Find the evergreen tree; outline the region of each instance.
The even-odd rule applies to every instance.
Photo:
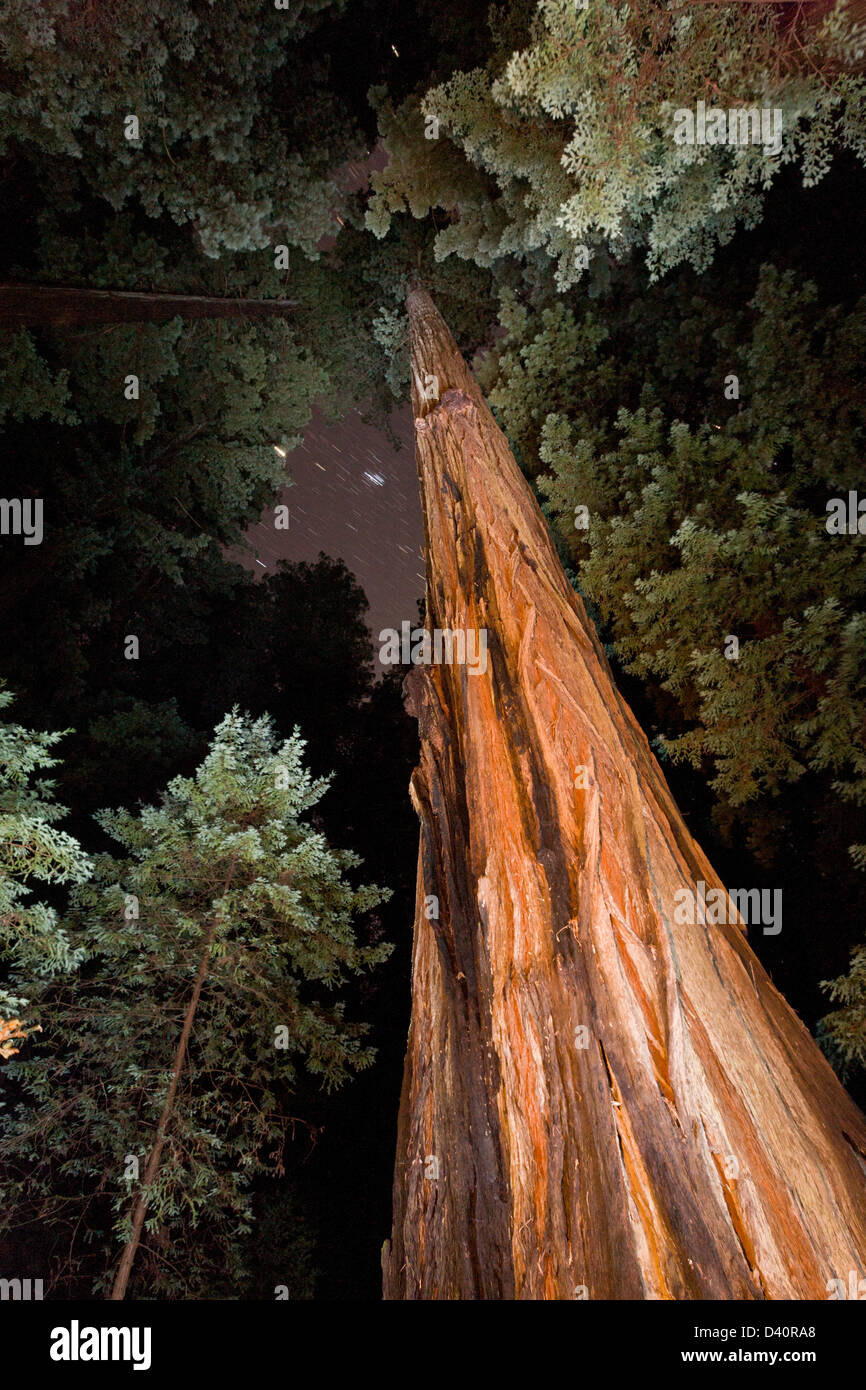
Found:
[[[224,249],[260,249],[279,241],[314,255],[319,239],[333,227],[332,211],[340,195],[329,170],[355,135],[353,124],[323,80],[325,72],[313,49],[299,47],[327,10],[339,10],[342,0],[293,0],[281,8],[249,0],[216,5],[200,0],[179,8],[172,0],[125,0],[108,8],[80,9],[63,0],[49,0],[35,8],[24,0],[10,0],[4,11],[0,155],[39,157],[44,165],[78,164],[93,189],[116,211],[134,202],[152,219],[165,214],[180,226],[191,226],[205,255],[216,256]]]
[[[821,1019],[818,1036],[830,1059],[846,1079],[856,1067],[866,1067],[866,945],[859,945],[852,953],[848,972],[833,980],[822,982],[822,986],[832,1000],[840,1006]]]
[[[29,878],[45,883],[83,884],[90,872],[90,862],[75,839],[55,824],[68,812],[54,800],[54,782],[43,779],[32,781],[34,772],[57,765],[49,750],[63,737],[63,732],[38,733],[6,720],[0,722],[0,958],[7,970],[6,984],[0,983],[0,1057],[9,1058],[21,1050],[15,1045],[29,1036],[32,1025],[16,1015],[29,1011],[29,999],[18,993],[28,980],[38,981],[37,990],[54,977],[75,970],[84,952],[71,942],[53,907],[41,902],[29,902]],[[53,1020],[46,1016],[44,1024],[61,1050],[64,1040]],[[6,709],[14,699],[10,691],[0,688],[0,710]]]
[[[504,257],[544,254],[556,262],[556,285],[564,291],[587,272],[603,276],[606,250],[621,258],[636,246],[645,250],[654,276],[685,260],[701,270],[741,224],[753,227],[761,215],[763,194],[786,163],[799,163],[806,187],[823,177],[839,147],[866,159],[863,118],[866,29],[843,2],[814,22],[800,11],[787,23],[769,5],[681,5],[672,0],[542,0],[537,5],[520,0],[492,10],[488,62],[407,99],[396,108],[378,91],[381,137],[390,155],[386,168],[374,177],[368,226],[383,236],[394,214],[408,210],[417,218],[441,209],[447,220],[435,238],[438,257],[456,254],[488,267]],[[678,141],[677,111],[697,111],[697,101],[726,112],[757,108],[780,113],[782,144]]]
[[[25,1097],[6,1115],[1,1142],[6,1221],[37,1220],[55,1231],[59,1245],[74,1244],[71,1262],[92,1275],[95,1288],[122,1298],[131,1272],[136,1293],[198,1295],[226,1268],[240,1280],[237,1240],[250,1230],[253,1181],[258,1175],[283,1173],[289,1137],[298,1121],[287,1107],[299,1064],[330,1089],[373,1061],[362,1024],[348,1022],[335,992],[347,979],[387,958],[389,945],[359,945],[351,921],[389,896],[375,886],[352,888],[346,874],[360,862],[352,853],[334,850],[306,820],[328,785],[304,770],[300,734],[278,744],[268,718],[252,720],[234,713],[224,718],[195,777],[172,780],[158,807],[99,813],[99,825],[122,845],[122,856],[97,855],[92,882],[76,890],[68,923],[70,942],[88,958],[77,980],[62,986],[32,985],[39,1016],[50,1013],[63,1046],[41,1044],[35,1056],[10,1064],[10,1075]],[[90,1227],[87,1255],[73,1239],[84,1214]],[[143,1234],[143,1260],[134,1260]],[[118,1240],[125,1246],[118,1273]]]
[[[382,1249],[385,1298],[402,1300],[489,1299],[727,1299],[822,1298],[835,1271],[858,1267],[866,1256],[864,1151],[866,1123],[749,946],[721,878],[687,828],[643,733],[618,690],[578,596],[570,593],[542,518],[474,380],[426,292],[413,289],[408,298],[418,468],[428,539],[427,626],[482,628],[494,658],[468,680],[446,664],[419,666],[406,686],[421,729],[421,758],[410,787],[421,825],[413,959],[413,1009],[401,1096],[391,1238]],[[722,910],[681,912],[696,889]],[[422,387],[430,374],[440,382],[441,404],[431,404]]]

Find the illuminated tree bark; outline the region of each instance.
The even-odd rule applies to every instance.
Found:
[[[405,688],[419,722],[422,753],[410,790],[421,824],[413,969],[413,1006],[400,1111],[392,1236],[383,1248],[384,1293],[387,1299],[825,1299],[830,1280],[866,1270],[866,1124],[808,1032],[771,983],[746,940],[743,924],[679,924],[676,894],[723,887],[680,815],[643,732],[617,690],[595,632],[563,572],[534,497],[440,316],[424,291],[413,290],[408,299],[417,456],[427,541],[427,629],[487,630],[487,669],[445,663],[413,667]]]

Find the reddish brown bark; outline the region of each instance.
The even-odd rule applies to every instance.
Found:
[[[159,322],[175,318],[236,318],[284,314],[297,303],[290,300],[270,300],[172,294],[157,292],[137,292],[23,284],[0,284],[0,328],[48,326],[91,326],[108,323]]]
[[[592,625],[565,577],[533,495],[453,341],[425,292],[409,295],[416,448],[426,529],[428,629],[487,629],[488,663],[484,674],[456,665],[417,666],[406,680],[411,707],[419,719],[423,753],[410,788],[421,826],[413,973],[413,1007],[400,1111],[392,1238],[383,1248],[384,1293],[387,1299],[824,1299],[828,1281],[866,1268],[866,1124],[805,1028],[769,980],[738,925],[677,925],[675,893],[722,884],[681,818],[644,735],[616,688]],[[424,398],[430,377],[438,378],[438,401]]]

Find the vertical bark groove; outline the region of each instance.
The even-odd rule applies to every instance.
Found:
[[[536,502],[464,361],[426,293],[415,289],[408,298],[417,455],[428,556],[427,628],[488,632],[487,669],[435,663],[411,670],[406,704],[419,720],[421,759],[410,790],[422,827],[412,975],[413,1004],[400,1113],[392,1237],[383,1249],[384,1293],[388,1299],[571,1299],[585,1289],[591,1299],[824,1299],[828,1280],[863,1273],[866,1251],[866,1125],[803,1025],[775,989],[746,940],[744,924],[682,926],[674,916],[676,890],[723,886],[683,821],[642,731],[615,685],[597,637],[560,565]],[[439,918],[426,916],[428,896],[438,898]],[[439,399],[424,393],[435,376]]]

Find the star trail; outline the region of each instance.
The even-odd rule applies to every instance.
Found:
[[[383,432],[364,423],[358,411],[351,411],[343,421],[332,424],[316,410],[299,447],[286,456],[286,472],[291,481],[280,493],[277,504],[289,508],[288,529],[276,529],[274,508],[268,508],[246,535],[254,550],[237,555],[240,562],[259,576],[274,569],[280,560],[315,560],[321,552],[344,561],[364,590],[370,603],[368,621],[378,653],[378,631],[417,619],[417,600],[423,595],[425,582],[422,522],[414,457],[411,408],[406,406],[392,415],[391,426],[402,447],[396,450]]]

